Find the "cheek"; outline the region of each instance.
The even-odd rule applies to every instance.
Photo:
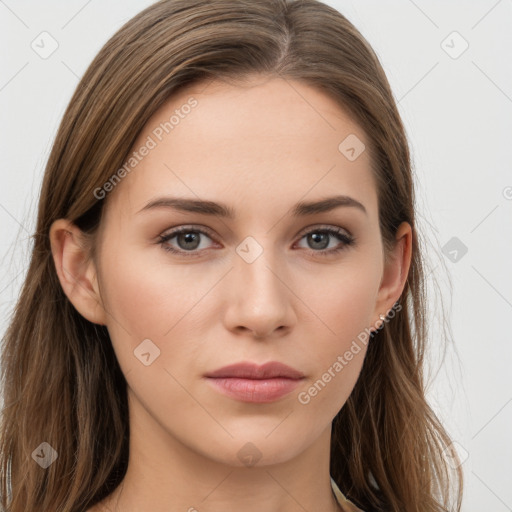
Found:
[[[169,329],[174,322],[174,317],[180,315],[179,307],[180,301],[169,301],[169,295],[175,296],[180,292],[170,288],[168,283],[163,282],[160,270],[143,259],[133,250],[128,254],[115,248],[124,246],[122,239],[115,242],[110,238],[111,243],[105,245],[102,258],[101,287],[102,297],[108,316],[108,328],[111,340],[118,359],[125,372],[132,369],[133,365],[137,362],[134,356],[134,351],[145,339],[150,339],[159,347],[162,332]],[[162,303],[167,300],[166,315],[162,315],[163,308]]]
[[[340,349],[353,338],[371,326],[375,307],[380,277],[379,267],[372,261],[367,261],[362,258],[341,265],[334,272],[333,268],[324,271],[324,276],[305,276],[297,286],[298,293],[311,311],[311,314],[317,317],[319,326],[324,334],[323,338],[331,345],[333,339],[337,340],[336,348]]]
[[[298,405],[310,414],[332,419],[344,405],[357,381],[363,364],[369,338],[368,330],[371,326],[380,276],[380,269],[375,260],[362,258],[348,260],[333,271],[334,267],[322,271],[322,275],[316,274],[313,278],[305,273],[304,277],[296,281],[294,289],[307,306],[302,312],[309,320],[299,320],[299,331],[306,336],[298,336],[305,340],[301,348],[313,370],[311,376],[300,389],[297,397]]]
[[[162,336],[172,328],[187,312],[194,304],[198,303],[211,286],[215,276],[211,276],[205,279],[199,278],[192,268],[181,265],[166,265],[160,260],[156,263],[154,258],[148,258],[144,251],[132,251],[129,258],[118,255],[106,259],[102,268],[103,283],[102,294],[108,311],[113,317],[112,325],[118,324],[135,337]],[[152,251],[160,250],[155,247]]]
[[[225,273],[225,269],[204,268],[202,273],[193,265],[173,265],[165,263],[165,258],[149,258],[147,249],[139,251],[131,251],[129,257],[106,250],[102,268],[102,296],[108,312],[108,327],[111,340],[119,362],[126,374],[133,369],[140,370],[140,362],[134,357],[134,353],[144,340],[150,339],[158,349],[157,365],[166,367],[179,375],[183,370],[183,358],[194,360],[194,355],[202,349],[203,338],[200,334],[200,330],[208,329],[212,322],[219,322],[219,316],[215,314],[215,294],[213,288]],[[164,250],[157,247],[152,252],[160,251],[165,255]]]

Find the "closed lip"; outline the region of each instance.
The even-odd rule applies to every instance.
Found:
[[[250,362],[243,362],[237,363],[223,367],[207,374],[204,376],[211,378],[229,378],[252,379],[261,380],[259,379],[281,378],[285,378],[297,380],[304,378],[304,374],[298,370],[279,362],[273,361],[260,365]]]

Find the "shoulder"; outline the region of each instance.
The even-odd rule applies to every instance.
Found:
[[[331,485],[337,500],[344,512],[364,512],[353,503],[344,496],[337,485],[335,481],[331,478]]]

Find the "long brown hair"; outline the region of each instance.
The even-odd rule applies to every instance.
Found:
[[[108,41],[86,71],[69,104],[57,134],[44,175],[29,270],[3,342],[2,373],[4,407],[0,433],[1,504],[6,512],[57,511],[81,512],[99,502],[119,485],[127,469],[129,433],[126,382],[116,359],[106,327],[90,323],[75,310],[60,286],[51,252],[49,233],[52,222],[61,217],[71,220],[91,238],[91,258],[104,204],[94,193],[123,165],[139,133],[152,115],[174,93],[192,83],[210,79],[236,80],[255,73],[300,81],[327,93],[358,122],[368,136],[378,193],[380,228],[386,250],[392,248],[397,227],[405,220],[413,227],[412,261],[405,288],[399,301],[403,309],[370,341],[361,374],[350,397],[332,423],[331,475],[348,498],[366,511],[436,512],[461,509],[462,473],[459,467],[452,474],[442,452],[457,460],[449,438],[425,399],[423,370],[427,337],[425,277],[415,215],[415,200],[408,143],[393,95],[377,56],[358,30],[341,13],[315,0],[161,0],[131,19]],[[45,441],[58,452],[58,462],[43,470],[30,456]]]

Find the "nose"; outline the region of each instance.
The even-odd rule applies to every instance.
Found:
[[[234,267],[227,277],[226,288],[226,298],[224,314],[224,322],[227,329],[236,333],[250,333],[254,338],[263,339],[282,336],[290,331],[296,323],[296,317],[293,305],[293,294],[290,289],[289,278],[282,265],[278,266],[274,260],[265,256],[269,251],[265,251],[252,264],[245,261],[236,254],[234,258]]]

